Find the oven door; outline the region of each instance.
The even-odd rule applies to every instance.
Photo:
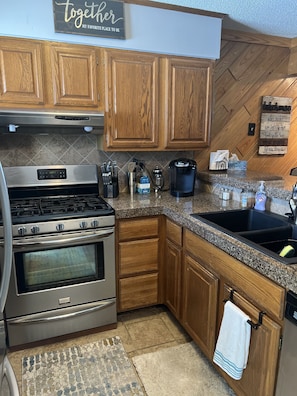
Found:
[[[80,305],[108,299],[115,298],[116,293],[115,282],[115,264],[114,227],[104,229],[87,231],[61,233],[55,235],[37,236],[15,239],[13,243],[13,268],[5,312],[7,318],[12,318]]]

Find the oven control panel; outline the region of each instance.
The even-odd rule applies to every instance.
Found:
[[[12,231],[14,237],[33,237],[39,235],[62,233],[68,232],[90,230],[98,229],[102,229],[106,227],[113,227],[115,224],[115,215],[110,215],[108,216],[101,216],[93,218],[92,217],[88,218],[80,219],[59,220],[55,221],[34,223],[18,224],[13,225]],[[3,238],[3,231],[1,226],[0,229],[0,238]]]
[[[65,168],[61,168],[59,169],[37,169],[37,174],[38,180],[59,179],[66,179],[67,177],[66,169]]]

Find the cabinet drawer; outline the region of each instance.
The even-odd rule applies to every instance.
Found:
[[[119,221],[118,225],[119,235],[119,241],[147,238],[150,237],[157,237],[159,230],[159,217],[144,218],[132,220],[131,219],[127,220],[123,220]]]
[[[158,271],[158,260],[159,254],[158,245],[159,241],[158,237],[153,239],[148,239],[137,241],[123,242],[119,243],[119,276],[125,276],[133,274],[151,271]]]
[[[153,305],[158,303],[158,274],[149,274],[147,275],[143,275],[122,279],[119,282],[119,292],[120,310],[126,310],[140,307]]]
[[[182,227],[178,225],[170,220],[167,219],[166,224],[166,234],[167,238],[177,246],[180,247],[182,246]]]

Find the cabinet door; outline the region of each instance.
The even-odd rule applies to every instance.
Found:
[[[53,104],[59,106],[70,106],[94,108],[98,108],[97,77],[97,65],[98,61],[95,49],[76,45],[66,46],[53,45],[49,48],[51,64],[51,78],[48,84],[52,87]]]
[[[281,332],[281,326],[274,321],[269,316],[263,315],[263,324],[256,329],[252,329],[248,361],[247,366],[243,373],[242,379],[238,381],[234,380],[218,368],[218,369],[238,395],[247,395],[245,396],[256,395],[274,396],[275,381],[277,376],[277,366]],[[253,305],[239,293],[235,292],[233,296],[234,303],[246,313],[251,318],[254,323],[257,323],[259,315],[259,309]],[[220,290],[220,319],[217,324],[220,325],[223,312],[224,304],[223,300],[229,297],[231,288],[222,278]]]
[[[181,286],[181,249],[175,245],[167,239],[166,243],[165,258],[165,302],[168,307],[175,317],[179,319],[180,315]]]
[[[206,269],[199,263],[188,255],[184,255],[184,262],[185,267],[184,280],[183,324],[185,328],[204,353],[211,359],[213,355],[215,342],[217,311],[218,285],[218,278]]]
[[[208,60],[200,60],[189,58],[164,58],[162,71],[164,76],[163,82],[165,91],[164,102],[163,104],[166,110],[162,111],[164,118],[164,132],[165,140],[164,144],[165,148],[176,149],[193,149],[205,147],[209,146],[210,136],[211,108],[212,98],[212,84],[213,62]]]
[[[106,147],[109,148],[139,150],[147,148],[154,148],[158,146],[158,75],[159,61],[157,56],[145,53],[115,50],[106,50],[105,55],[105,76],[106,80],[105,84],[106,90],[105,94],[106,102],[105,131],[106,129]]]
[[[2,104],[17,105],[40,105],[44,104],[44,93],[41,44],[30,40],[8,39],[1,38],[0,45],[0,101]]]

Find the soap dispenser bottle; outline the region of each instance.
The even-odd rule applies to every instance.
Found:
[[[261,181],[258,190],[255,195],[255,202],[254,209],[262,211],[265,211],[265,207],[267,198],[266,194],[265,189],[264,181]]]

